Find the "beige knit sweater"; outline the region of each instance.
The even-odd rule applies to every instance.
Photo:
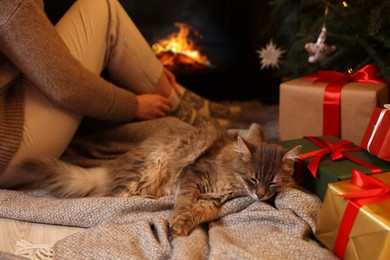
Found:
[[[19,80],[22,75],[39,89],[55,104],[69,111],[94,118],[122,122],[128,122],[134,119],[138,103],[135,95],[104,80],[83,67],[71,54],[43,12],[43,4],[41,0],[0,0],[0,132],[0,174],[4,171],[12,157],[17,150],[21,141],[24,118],[24,108],[23,81]]]

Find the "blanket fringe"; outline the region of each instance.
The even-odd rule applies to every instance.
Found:
[[[21,241],[17,241],[16,246],[17,244],[17,249],[14,254],[21,256],[26,257],[32,260],[40,260],[53,259],[53,244],[33,244],[25,240],[19,240]]]

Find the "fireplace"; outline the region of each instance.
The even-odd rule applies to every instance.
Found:
[[[278,101],[278,95],[280,79],[272,75],[273,71],[265,69],[261,70],[257,50],[265,46],[271,38],[271,30],[268,35],[263,34],[263,28],[267,23],[271,9],[266,1],[252,0],[237,1],[233,0],[119,0],[134,21],[151,46],[160,40],[177,31],[176,23],[183,23],[188,25],[199,33],[201,37],[193,39],[200,52],[208,58],[212,66],[199,67],[180,66],[173,71],[180,83],[198,93],[213,100],[245,100],[256,99],[261,101],[274,103]],[[72,0],[64,0],[60,1],[45,1],[49,11],[57,17],[52,15],[52,21],[55,22],[60,14],[64,12],[60,7],[69,6]]]

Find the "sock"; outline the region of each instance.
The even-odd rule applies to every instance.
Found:
[[[176,117],[192,125],[200,125],[207,121],[211,121],[222,126],[226,127],[230,125],[231,121],[226,119],[226,115],[230,113],[228,106],[219,104],[208,100],[186,89],[178,84],[179,90],[182,95],[179,97],[173,89],[171,94],[168,98],[170,101],[172,106],[171,115]],[[224,115],[220,118],[219,115]]]
[[[170,101],[172,107],[171,111],[173,111],[178,107],[180,103],[180,99],[179,97],[173,89],[169,97],[168,98],[169,102]]]
[[[187,103],[181,102],[179,102],[176,107],[176,108],[171,111],[170,116],[173,116],[178,118],[185,122],[190,123],[188,124],[194,125],[197,115],[196,111]]]
[[[190,90],[184,88],[183,87],[184,91],[181,97],[181,102],[189,103],[196,110],[199,115],[206,117],[212,117],[217,118],[230,119],[234,116],[238,115],[241,111],[241,108],[238,106],[232,106],[227,104],[211,101],[198,95]]]
[[[176,109],[171,112],[170,115],[176,117],[189,124],[196,126],[202,125],[207,122],[211,122],[215,124],[217,124],[223,127],[229,127],[231,123],[230,120],[219,118],[210,117],[210,116],[206,117],[199,114],[197,110],[192,107],[191,104],[184,102],[180,102]]]

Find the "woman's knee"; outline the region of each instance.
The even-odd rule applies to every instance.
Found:
[[[107,36],[110,20],[110,9],[107,0],[77,0],[58,22],[55,27],[57,31],[64,41],[70,51],[75,58],[81,62],[84,66],[98,75],[102,72],[107,62],[108,43]]]

